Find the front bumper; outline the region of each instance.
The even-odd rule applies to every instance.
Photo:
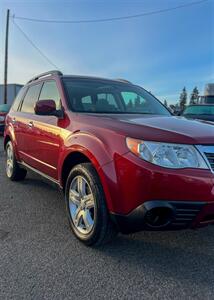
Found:
[[[177,170],[164,168],[150,164],[136,157],[132,153],[127,153],[126,155],[118,157],[112,162],[102,167],[104,173],[107,193],[105,193],[108,207],[111,217],[120,231],[124,233],[134,232],[144,230],[172,230],[201,227],[209,224],[214,223],[214,175],[210,170],[194,169],[181,169]],[[160,215],[169,213],[169,219],[158,226],[149,224],[147,212],[154,208],[161,211]]]
[[[111,213],[111,217],[120,232],[125,233],[130,233],[144,230],[157,231],[187,229],[194,229],[205,226],[210,224],[214,224],[214,203],[198,202],[174,201],[150,201],[141,205],[135,209],[127,215],[123,215],[119,214]],[[147,218],[147,214],[151,208],[155,207],[164,208],[169,208],[171,212],[168,219],[166,220],[165,224],[160,225],[160,224],[156,225],[149,223]]]
[[[104,187],[108,208],[110,212],[121,215],[128,215],[146,202],[157,200],[168,203],[174,202],[197,203],[214,203],[214,175],[210,170],[194,169],[173,169],[163,168],[144,161],[135,156],[131,153],[128,153],[123,156],[115,157],[114,161],[102,167],[105,181],[102,182]]]

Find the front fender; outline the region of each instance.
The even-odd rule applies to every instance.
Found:
[[[113,203],[111,198],[109,188],[106,181],[106,176],[104,172],[102,167],[107,164],[114,160],[114,151],[109,150],[109,146],[95,136],[91,134],[85,133],[81,133],[77,133],[69,136],[64,141],[60,156],[59,163],[59,178],[62,183],[62,170],[65,159],[71,154],[75,152],[79,152],[85,156],[89,159],[96,170],[100,178],[104,191],[107,203],[108,209],[112,210]],[[111,175],[114,177],[116,176],[116,172],[114,169],[110,172],[115,173]]]

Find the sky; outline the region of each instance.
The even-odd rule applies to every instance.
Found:
[[[124,78],[149,90],[162,101],[166,99],[170,104],[178,102],[181,90],[185,85],[189,96],[196,85],[203,95],[205,83],[214,82],[214,0],[208,0],[200,4],[171,11],[164,13],[126,20],[102,23],[72,24],[38,23],[17,19],[13,19],[44,54],[65,74],[74,74],[100,76],[110,78]],[[196,0],[112,0],[105,1],[101,0],[51,1],[47,0],[39,1],[0,1],[0,83],[3,83],[4,66],[4,48],[6,13],[7,8],[10,9],[10,16],[42,19],[63,20],[97,19],[131,15],[178,6],[183,4],[195,2]],[[24,84],[33,76],[53,68],[26,39],[13,23],[11,17],[9,31],[9,45],[8,82]]]

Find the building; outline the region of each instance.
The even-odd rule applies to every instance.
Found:
[[[23,86],[24,85],[18,84],[8,84],[7,89],[7,104],[12,104],[14,99],[19,91]],[[3,104],[4,102],[4,86],[2,83],[0,86],[0,104]]]
[[[214,83],[210,83],[211,84],[207,84],[205,87],[205,92],[204,93],[205,97],[208,96],[206,97],[213,96],[214,96]]]

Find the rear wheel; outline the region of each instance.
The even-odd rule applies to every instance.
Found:
[[[18,164],[15,157],[13,146],[11,141],[8,141],[7,145],[6,146],[6,174],[8,178],[12,181],[16,181],[23,180],[26,176],[27,172],[25,169],[21,169]]]
[[[76,166],[71,170],[67,180],[65,197],[69,221],[72,230],[77,238],[87,245],[101,245],[111,240],[115,236],[117,232],[109,217],[109,214],[106,206],[104,194],[99,178],[93,166],[89,163],[84,163]]]

